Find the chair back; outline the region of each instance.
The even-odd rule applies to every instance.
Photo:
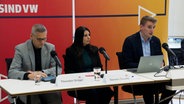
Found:
[[[178,63],[178,65],[184,65],[184,53],[183,55],[184,51],[180,48],[171,48],[171,49],[176,55]],[[172,58],[174,57],[171,57],[168,53],[169,64],[174,65],[176,65],[176,62],[173,63],[172,60],[173,62]]]
[[[140,86],[133,85],[135,86],[129,85],[124,85],[123,87],[122,85],[122,90],[126,92],[131,93],[133,94],[134,100],[136,100],[135,96],[138,95],[142,95],[142,92],[138,89],[140,88],[135,88]],[[119,68],[121,69],[125,69],[123,61],[123,52],[116,52],[116,54],[118,58]]]
[[[62,56],[64,60],[64,71],[66,75],[65,65],[66,67],[66,55],[64,53]]]
[[[124,65],[123,64],[123,52],[116,52],[117,58],[118,58],[119,68],[121,69],[125,69]]]
[[[5,58],[6,65],[7,69],[7,74],[10,68],[10,66],[12,62],[13,58]]]

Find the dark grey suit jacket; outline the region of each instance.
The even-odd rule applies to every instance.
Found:
[[[24,74],[28,71],[35,71],[35,59],[34,50],[32,45],[32,41],[30,40],[28,40],[24,43],[22,43],[16,46],[15,49],[15,54],[11,65],[9,70],[8,77],[8,78],[13,79],[18,79],[23,80]],[[53,58],[51,57],[50,52],[53,50],[55,50],[55,46],[53,44],[46,42],[42,48],[41,51],[41,58],[42,66],[44,73],[48,74],[55,75],[55,64],[56,64]],[[61,74],[62,69],[59,66],[58,69],[58,75]],[[25,97],[21,97],[21,101],[22,99],[25,103]],[[12,102],[11,99],[10,100],[9,98],[10,102]]]

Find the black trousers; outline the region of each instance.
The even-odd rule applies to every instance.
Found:
[[[19,97],[16,99],[16,104],[25,104],[25,103],[21,101]],[[10,103],[13,104],[15,103]]]
[[[27,104],[62,104],[61,92],[60,94],[60,92],[53,92],[49,93],[35,95],[28,95],[27,98]],[[21,101],[19,97],[16,99],[16,104],[26,104],[22,101]],[[13,103],[12,103],[10,104],[15,104]]]
[[[108,87],[104,88],[91,89],[83,90],[77,90],[76,92],[74,91],[68,91],[69,96],[75,97],[80,100],[85,100],[86,102],[86,104],[109,104],[112,96],[114,95],[113,91]]]
[[[134,93],[136,95],[143,95],[143,97],[145,104],[154,104],[154,94],[160,93],[162,94],[161,97],[160,101],[161,100],[165,99],[165,98],[173,95],[173,93],[174,95],[176,91],[171,91],[166,89],[165,85],[171,84],[169,83],[159,83],[157,84],[144,84],[138,85],[128,86],[130,85],[126,86],[123,86],[122,89],[123,90],[127,92],[132,93],[135,92]],[[168,104],[172,98],[171,96],[169,99],[162,101],[164,102],[158,103],[161,104]],[[132,87],[133,89],[133,92],[132,91]]]

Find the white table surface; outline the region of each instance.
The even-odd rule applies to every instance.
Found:
[[[167,84],[166,88],[170,90],[174,90],[172,91],[177,90],[184,90],[184,86],[168,86]]]
[[[155,76],[158,76],[156,77],[154,76],[156,72],[142,73],[137,73],[137,75],[139,75],[143,77],[151,79],[155,81],[155,83],[164,82],[169,82],[171,79],[167,77],[165,76],[167,76],[167,72],[163,71]]]
[[[182,67],[181,69],[177,69],[171,70],[168,72],[164,72],[164,71],[156,76],[160,76],[159,75],[162,77],[154,77],[155,72],[147,73],[140,73],[136,75],[139,75],[143,77],[152,79],[156,82],[154,83],[167,82],[172,82],[172,80],[177,79],[183,79],[184,82],[184,76],[183,72],[184,74],[184,70]],[[166,88],[169,90],[184,90],[184,85],[179,85],[175,86],[171,85],[166,85]]]
[[[63,74],[58,76],[57,79],[57,84],[53,84],[49,82],[41,82],[40,85],[35,85],[34,81],[30,80],[24,80],[10,79],[6,79],[0,80],[0,87],[6,91],[9,94],[13,96],[22,95],[30,95],[34,94],[50,92],[57,91],[69,90],[82,89],[93,88],[111,86],[126,85],[150,83],[154,83],[154,80],[150,79],[151,78],[146,78],[143,76],[137,75],[133,73],[122,70],[112,70],[107,72],[109,73],[106,76],[105,74],[105,79],[100,79],[99,81],[95,81],[94,79],[93,72],[82,73],[68,74]]]

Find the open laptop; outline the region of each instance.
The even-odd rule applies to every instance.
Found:
[[[159,69],[162,67],[163,61],[163,55],[156,55],[154,56],[142,56],[140,59],[139,63],[138,68],[133,68],[132,72],[139,73],[154,72],[158,72],[162,69]]]

